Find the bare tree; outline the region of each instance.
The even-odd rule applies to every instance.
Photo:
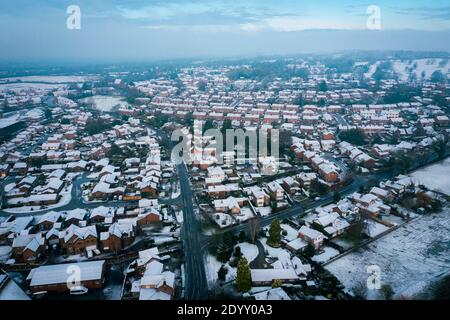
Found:
[[[255,217],[255,218],[248,220],[247,225],[247,234],[251,242],[253,243],[256,241],[256,237],[258,232],[260,229],[261,222],[259,216]]]

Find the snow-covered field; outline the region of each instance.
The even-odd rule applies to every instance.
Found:
[[[10,91],[17,92],[15,93],[25,90],[45,91],[57,89],[63,89],[67,87],[67,85],[61,84],[57,84],[35,83],[8,83],[6,84],[0,84],[0,92]]]
[[[413,172],[411,176],[415,178],[430,189],[439,191],[444,193],[450,196],[450,180],[449,176],[450,168],[450,158],[448,158],[443,161],[426,167]]]
[[[448,61],[442,65],[439,64],[444,60],[440,59],[418,59],[410,61],[402,61],[398,60],[393,62],[392,66],[394,71],[398,74],[400,80],[407,80],[409,76],[411,68],[415,67],[411,72],[416,75],[417,79],[420,80],[423,71],[425,75],[425,79],[429,79],[434,71],[441,71],[445,76],[449,71],[450,65]]]
[[[32,82],[55,83],[79,83],[87,81],[91,81],[99,79],[99,76],[89,76],[27,76],[17,77],[3,78],[2,81],[7,81],[11,82],[13,81]]]
[[[110,96],[105,96],[98,95],[90,97],[79,100],[81,102],[91,104],[98,110],[105,112],[109,112],[110,111],[115,107],[119,105],[126,105],[126,103],[122,97]]]
[[[411,297],[421,292],[427,285],[446,274],[450,273],[450,207],[446,207],[443,212],[420,217],[395,230],[378,240],[329,264],[325,267],[336,276],[349,291],[360,283],[365,284],[368,278],[367,267],[371,265],[378,265],[381,270],[381,282],[392,286],[395,296],[403,295]],[[368,290],[368,299],[379,299],[378,290]]]

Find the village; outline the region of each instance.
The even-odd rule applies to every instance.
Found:
[[[138,300],[204,299],[209,295],[224,298],[264,300],[384,299],[411,298],[420,291],[400,286],[398,282],[385,283],[376,293],[369,293],[348,277],[343,261],[386,239],[433,217],[448,214],[448,184],[436,186],[420,177],[421,170],[445,161],[449,153],[449,95],[448,58],[428,59],[426,70],[398,69],[399,61],[390,61],[397,68],[380,67],[379,61],[360,61],[344,72],[317,59],[288,58],[281,60],[282,72],[270,61],[263,61],[264,73],[256,65],[185,66],[172,70],[139,73],[102,71],[98,75],[7,78],[0,80],[1,129],[0,162],[1,209],[0,214],[0,294],[15,290],[16,294],[28,299],[88,296],[93,299]],[[247,137],[263,131],[279,144],[279,152],[238,161],[238,149],[218,151],[215,138],[207,133],[210,128],[226,134],[227,130],[243,129]],[[179,164],[173,160],[171,133],[180,130],[188,140],[192,162]],[[77,286],[68,286],[67,269],[75,266],[81,275]],[[434,242],[446,243],[449,233],[435,232]],[[431,275],[448,273],[448,267],[436,268]],[[354,271],[362,280],[367,265]],[[445,249],[437,248],[436,256],[446,255]],[[200,138],[193,133],[202,127]],[[429,283],[432,276],[420,280]]]

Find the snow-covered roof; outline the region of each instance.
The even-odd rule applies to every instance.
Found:
[[[52,265],[46,266],[42,266],[38,268],[31,271],[29,276],[31,280],[30,285],[31,287],[36,286],[40,286],[58,284],[67,284],[68,274],[69,268],[76,268],[80,271],[77,273],[80,277],[79,281],[81,282],[95,280],[101,280],[103,273],[103,269],[105,260],[98,261],[77,263]]]

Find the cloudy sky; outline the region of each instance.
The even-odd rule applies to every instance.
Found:
[[[169,58],[231,57],[259,55],[286,54],[361,49],[378,50],[393,49],[416,50],[450,50],[450,0],[396,0],[353,1],[349,0],[193,0],[189,1],[177,0],[25,0],[0,0],[0,60],[120,60],[124,61]],[[69,30],[66,26],[68,5],[78,5],[81,10],[81,30]],[[381,30],[368,30],[367,21],[370,14],[366,11],[370,5],[379,6],[381,15]]]

